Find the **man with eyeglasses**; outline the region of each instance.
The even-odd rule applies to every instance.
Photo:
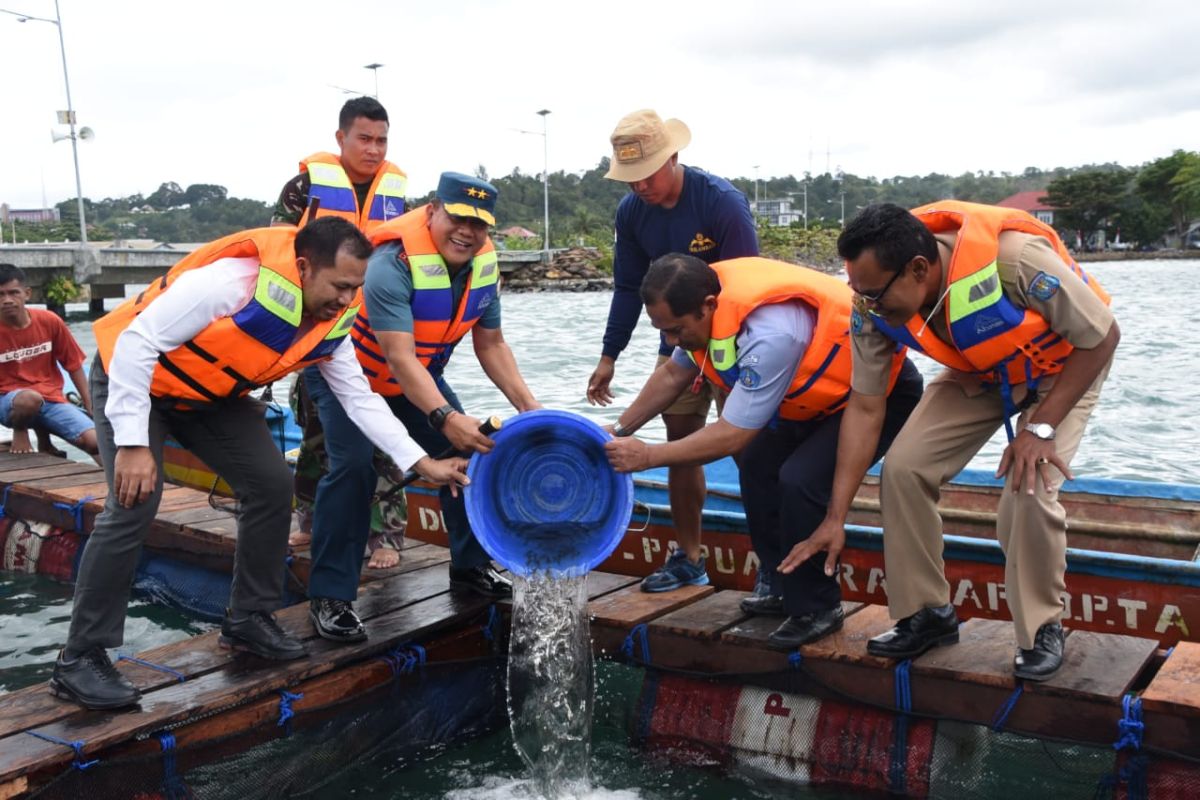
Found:
[[[682,388],[701,375],[729,394],[719,420],[680,440],[653,445],[622,435],[605,445],[611,465],[621,472],[681,464],[702,464],[741,451],[740,490],[761,579],[755,593],[740,602],[743,612],[783,618],[768,640],[770,646],[788,651],[842,628],[841,587],[818,553],[787,575],[777,573],[781,558],[816,529],[825,517],[835,470],[836,446],[851,378],[850,334],[851,290],[837,278],[800,266],[762,258],[740,258],[709,265],[694,256],[672,253],[653,261],[639,290],[650,320],[673,350],[671,361],[654,371],[633,403],[619,416],[616,428],[632,433],[672,402]],[[902,347],[892,347],[884,377],[883,420],[871,461],[878,460],[920,399],[923,381]]]
[[[364,304],[350,333],[362,371],[415,441],[430,451],[489,452],[494,442],[480,431],[480,420],[468,415],[442,373],[456,346],[469,331],[476,356],[488,377],[520,413],[540,408],[525,382],[501,330],[498,260],[487,231],[495,222],[496,188],[484,180],[460,173],[442,173],[434,200],[378,227],[369,237],[377,247],[368,264],[363,291]],[[304,379],[325,430],[329,469],[318,485],[314,509],[310,616],[320,636],[336,642],[362,641],[368,633],[353,608],[370,520],[370,499],[376,487],[372,445],[338,407],[320,372],[305,370]],[[512,582],[496,571],[470,528],[461,493],[448,489],[439,495],[451,548],[450,588],[500,598],[512,596]]]
[[[824,548],[829,571],[845,543],[844,524],[850,502],[879,432],[881,381],[886,354],[900,343],[921,351],[947,367],[927,388],[923,399],[888,451],[883,470],[881,494],[889,610],[896,626],[868,642],[868,653],[898,659],[914,658],[934,646],[958,642],[958,622],[943,569],[941,523],[936,507],[942,483],[956,475],[1003,424],[1010,439],[995,473],[1007,480],[998,511],[997,537],[1006,557],[1005,590],[1015,629],[1014,675],[1029,680],[1046,680],[1061,666],[1065,641],[1061,621],[1065,583],[1065,515],[1057,496],[1110,366],[1120,335],[1104,289],[1075,263],[1053,229],[1022,211],[957,201],[943,201],[909,211],[888,203],[868,206],[844,229],[837,244],[858,299],[852,321],[853,387],[840,438],[834,496],[822,527],[787,558],[781,568],[786,572]]]

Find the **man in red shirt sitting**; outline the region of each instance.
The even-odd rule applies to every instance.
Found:
[[[97,458],[98,450],[87,379],[83,369],[84,354],[65,324],[56,314],[45,310],[25,308],[30,295],[24,272],[12,264],[0,264],[0,423],[13,429],[11,452],[31,452],[29,428],[49,431]],[[87,413],[65,399],[60,365],[66,370],[76,387]]]

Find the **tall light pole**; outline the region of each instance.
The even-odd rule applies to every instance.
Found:
[[[844,181],[845,175],[839,164],[834,179],[839,184],[840,198],[840,227],[845,228],[845,200]]]
[[[378,83],[378,69],[386,65],[380,63],[372,63],[364,66],[364,68],[372,70],[374,77],[374,83],[375,91],[373,96],[377,101],[379,96]]]
[[[548,264],[550,257],[550,230],[548,192],[548,141],[547,118],[551,111],[546,108],[535,112],[543,118],[543,129],[542,133],[544,148],[543,186],[544,190],[544,258]]]
[[[758,216],[759,192],[759,165],[754,165],[753,168],[755,171],[755,180],[754,184],[755,190],[754,196],[755,210],[755,215]]]
[[[71,99],[64,40],[58,1],[55,0],[55,19],[44,18],[12,11],[0,8],[1,12],[17,17],[19,22],[23,23],[32,20],[50,23],[57,27],[59,36],[67,104],[66,114],[73,155],[79,218],[81,243],[84,247],[88,244],[84,203],[82,195],[75,124],[75,114]]]

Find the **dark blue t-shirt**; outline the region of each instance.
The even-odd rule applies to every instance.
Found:
[[[709,263],[759,254],[755,223],[746,197],[726,180],[696,168],[685,166],[683,187],[678,201],[672,209],[647,204],[632,192],[621,200],[616,213],[616,242],[614,256],[614,293],[603,341],[603,355],[616,358],[628,344],[642,309],[639,290],[651,261],[672,252],[691,254]],[[659,352],[668,356],[672,349],[662,344]]]

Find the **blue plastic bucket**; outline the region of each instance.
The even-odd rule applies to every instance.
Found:
[[[595,423],[572,412],[541,410],[522,414],[508,420],[493,437],[495,446],[489,455],[473,455],[467,468],[471,484],[464,489],[466,512],[477,539],[494,560],[520,576],[544,571],[557,576],[582,575],[604,561],[619,544],[630,521],[633,501],[633,475],[616,473],[609,465],[602,446],[612,437]]]

